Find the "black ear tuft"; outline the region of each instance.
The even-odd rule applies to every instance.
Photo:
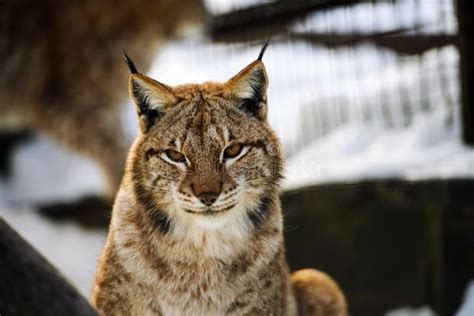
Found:
[[[123,50],[123,54],[122,57],[125,62],[128,66],[132,74],[137,74],[138,72],[136,67],[133,61],[130,59],[125,50]]]
[[[268,46],[271,39],[270,35],[269,37],[266,38],[264,45],[262,48],[260,52],[257,60],[262,62],[263,56]]]

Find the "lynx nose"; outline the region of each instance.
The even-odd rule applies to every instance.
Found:
[[[201,192],[203,193],[199,193],[197,196],[200,201],[207,206],[211,206],[216,200],[218,198],[218,194],[214,192]]]

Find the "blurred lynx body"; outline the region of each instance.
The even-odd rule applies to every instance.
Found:
[[[107,242],[100,260],[92,296],[92,304],[104,315],[299,315],[344,316],[346,312],[344,296],[335,283],[327,276],[315,270],[301,270],[290,278],[286,261],[282,230],[283,226],[279,198],[279,182],[282,170],[282,158],[279,141],[266,121],[267,106],[266,101],[267,76],[260,58],[225,83],[188,84],[172,88],[139,74],[131,62],[130,92],[137,108],[141,132],[134,144],[128,158],[125,176],[116,199]]]
[[[155,53],[158,44],[174,33],[186,21],[198,21],[204,11],[201,1],[189,0],[180,1],[178,5],[172,0],[136,0],[124,1],[102,0],[84,0],[80,1],[58,0],[33,1],[28,0],[4,1],[0,6],[0,103],[0,128],[32,128],[41,130],[73,148],[95,159],[105,171],[109,184],[110,193],[115,193],[123,173],[125,156],[130,144],[123,133],[120,118],[120,102],[124,96],[123,89],[126,85],[126,70],[119,57],[123,49],[129,49],[137,59],[147,67]]]

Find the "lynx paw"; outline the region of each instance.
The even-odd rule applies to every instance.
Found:
[[[298,307],[299,315],[310,316],[347,316],[347,307],[344,295],[336,283],[327,275],[319,271],[312,269],[304,269],[295,272],[291,275],[290,280],[295,293]]]

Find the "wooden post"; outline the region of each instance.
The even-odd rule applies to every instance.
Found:
[[[461,89],[462,111],[463,135],[463,139],[466,144],[474,145],[474,42],[473,38],[474,30],[474,1],[470,0],[456,0],[457,12],[459,31],[458,29],[459,43],[458,45],[460,54],[460,71]]]
[[[474,195],[474,181],[469,179],[413,181],[398,180],[371,181],[348,184],[326,184],[285,192],[282,197],[282,205],[285,215],[285,242],[290,267],[294,270],[310,267],[321,269],[335,278],[347,295],[351,315],[377,316],[401,306],[418,306],[429,305],[439,316],[453,316],[459,308],[469,280],[474,279]]]
[[[0,315],[33,315],[38,316],[43,315],[94,316],[98,315],[83,297],[60,275],[56,269],[52,266],[9,226],[4,220],[0,218]]]

